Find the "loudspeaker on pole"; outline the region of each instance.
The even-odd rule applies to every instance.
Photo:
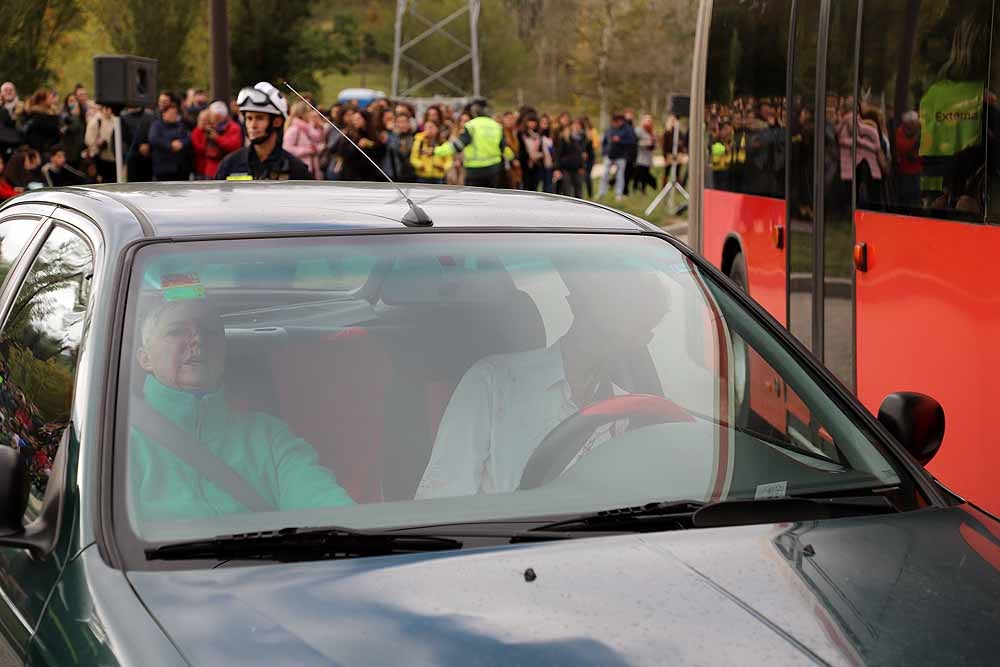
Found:
[[[684,95],[676,94],[671,96],[670,101],[670,113],[678,117],[690,117],[690,95]]]
[[[154,107],[157,96],[157,59],[126,55],[99,55],[93,57],[94,67],[94,99],[99,104],[110,107],[117,112],[126,107]]]

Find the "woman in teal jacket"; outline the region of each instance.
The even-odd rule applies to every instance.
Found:
[[[225,361],[225,336],[221,319],[200,299],[163,302],[147,315],[141,326],[142,345],[137,354],[140,367],[147,373],[141,392],[145,403],[186,433],[249,484],[267,502],[280,511],[347,505],[353,502],[328,469],[318,464],[317,453],[310,444],[292,434],[285,422],[262,413],[238,413],[229,409],[221,387]],[[252,511],[156,439],[170,436],[157,429],[136,427],[134,418],[130,438],[130,495],[133,512],[141,522],[194,519]]]

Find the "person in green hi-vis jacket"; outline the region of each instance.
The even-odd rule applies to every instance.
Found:
[[[227,343],[221,318],[200,298],[187,295],[181,300],[165,301],[152,308],[142,321],[137,362],[146,375],[141,394],[147,404],[193,437],[194,441],[231,468],[277,511],[339,506],[354,503],[332,472],[318,463],[318,455],[310,444],[294,435],[283,421],[262,413],[238,413],[229,409],[222,389]],[[202,518],[252,511],[156,440],[164,434],[143,432],[133,418],[130,433],[129,472],[131,509],[141,523]]]

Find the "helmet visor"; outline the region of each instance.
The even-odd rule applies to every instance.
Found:
[[[275,115],[283,115],[281,111],[269,95],[255,88],[246,87],[241,89],[237,96],[237,104],[241,109],[245,106],[251,105],[258,107],[270,107]]]

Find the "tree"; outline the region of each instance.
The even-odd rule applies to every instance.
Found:
[[[19,291],[4,328],[4,335],[0,341],[0,356],[9,372],[7,379],[33,401],[44,421],[63,419],[72,385],[72,369],[75,365],[78,345],[82,328],[91,259],[81,241],[75,239],[61,244],[49,252],[43,251],[32,265],[31,270]]]
[[[312,0],[234,0],[230,19],[230,47],[234,87],[249,85],[264,79],[279,87],[286,79],[301,90],[316,88],[316,72],[335,69],[345,73],[359,61],[358,18],[354,14],[341,13],[326,21],[317,20],[311,15]]]
[[[52,75],[48,59],[51,47],[73,27],[80,15],[78,0],[1,0],[0,5],[0,24],[3,28],[3,38],[0,42],[0,80],[12,80],[20,89],[22,97],[48,83]]]
[[[160,88],[179,90],[190,82],[190,55],[186,47],[189,35],[196,20],[205,16],[205,0],[171,0],[167,2],[144,0],[92,0],[91,11],[106,30],[116,51],[127,54],[158,59],[158,84]]]

